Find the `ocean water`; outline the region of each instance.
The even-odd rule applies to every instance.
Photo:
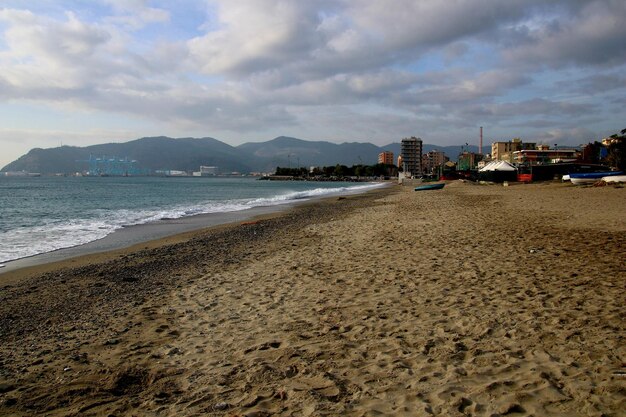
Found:
[[[180,178],[134,177],[0,177],[0,263],[88,243],[102,238],[123,227],[200,214],[234,212],[262,206],[273,206],[328,195],[361,192],[381,185],[370,183],[347,183],[260,181],[250,178],[188,177]]]

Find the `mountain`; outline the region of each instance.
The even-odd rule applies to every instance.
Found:
[[[236,147],[244,153],[260,161],[265,161],[263,171],[272,171],[278,166],[286,167],[291,166],[333,166],[337,164],[341,164],[350,166],[362,163],[370,165],[377,163],[377,158],[381,148],[369,143],[346,143],[338,144],[322,141],[307,141],[295,138],[282,136],[266,142],[252,143],[245,143]]]
[[[137,161],[142,170],[152,171],[161,170],[174,170],[191,171],[198,170],[200,165],[217,166],[224,171],[229,172],[233,171],[248,172],[252,169],[250,164],[255,162],[241,157],[240,153],[236,148],[212,138],[184,138],[176,139],[165,137],[147,137],[124,143],[111,143],[95,145],[84,147],[72,147],[66,146],[48,149],[37,148],[4,167],[1,171],[22,171],[48,173],[72,173],[78,171],[86,170],[88,166],[87,160],[91,157],[126,158]]]
[[[282,136],[265,142],[250,142],[234,147],[213,138],[189,138],[147,137],[123,143],[111,143],[79,147],[64,146],[46,149],[36,148],[1,169],[4,171],[16,171],[39,172],[43,174],[58,173],[72,173],[88,169],[89,158],[125,158],[136,160],[142,171],[170,170],[197,171],[201,165],[219,167],[220,172],[251,172],[256,171],[273,172],[277,166],[330,166],[338,164],[350,166],[362,163],[370,165],[376,163],[378,154],[384,150],[392,151],[396,157],[400,152],[400,143],[394,143],[381,147],[368,143],[359,143],[355,142],[338,144],[322,141],[307,141],[295,138]],[[443,151],[454,161],[462,148],[458,146],[440,147],[434,145],[424,144],[424,152],[436,149]],[[469,146],[469,150],[473,151],[477,148]]]

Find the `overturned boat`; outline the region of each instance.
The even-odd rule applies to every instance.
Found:
[[[572,173],[569,175],[571,183],[576,185],[587,184],[591,184],[604,179],[605,177],[608,178],[614,176],[622,176],[624,173],[621,171],[610,171],[606,172],[601,172],[579,173]]]
[[[431,184],[426,184],[419,186],[415,187],[414,191],[434,190],[440,189],[444,188],[445,184],[446,183],[429,183]]]

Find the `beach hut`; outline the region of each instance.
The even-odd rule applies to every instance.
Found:
[[[513,165],[506,161],[492,161],[487,164],[479,170],[479,179],[485,181],[499,182],[510,181],[516,181],[517,177],[517,169]]]

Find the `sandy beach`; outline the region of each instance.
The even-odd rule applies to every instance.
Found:
[[[558,183],[501,186],[451,182],[441,191],[413,192],[411,187],[394,186],[365,194],[322,200],[278,215],[178,236],[125,249],[7,273],[0,276],[0,415],[7,416],[471,416],[624,416],[626,408],[626,215],[626,187],[579,187]]]

